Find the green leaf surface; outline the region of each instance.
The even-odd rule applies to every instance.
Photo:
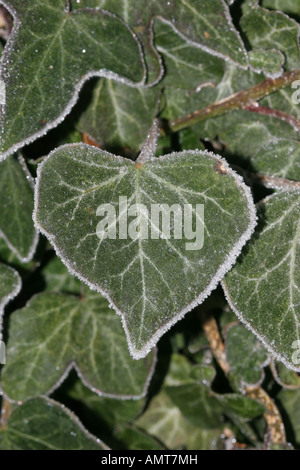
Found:
[[[140,164],[82,144],[61,147],[52,153],[39,167],[36,191],[35,222],[38,228],[47,236],[70,271],[93,288],[103,293],[122,316],[131,354],[136,358],[144,357],[162,335],[191,308],[204,300],[232,265],[246,241],[250,238],[256,223],[256,217],[251,195],[239,176],[229,168],[226,162],[219,157],[207,152],[189,151],[167,155],[153,159],[154,150],[148,142],[142,153],[145,161]],[[168,236],[152,215],[152,204],[174,206],[183,214],[185,204],[191,204],[199,234],[201,229],[204,236],[204,244],[198,240],[191,245],[183,231],[180,238],[174,238],[174,223]],[[97,235],[98,218],[97,211],[99,206],[107,203],[113,204],[117,211],[115,239]],[[126,213],[126,209],[117,210],[120,196],[127,199],[128,205],[137,204],[136,218],[127,220],[136,225],[129,235],[130,225],[127,234],[119,231],[119,213]],[[205,212],[205,221],[194,212],[197,205],[203,204]],[[142,222],[148,226],[148,238],[144,229],[140,231],[135,230]],[[146,216],[141,223],[141,208]]]
[[[93,417],[99,419],[100,422],[104,421],[106,423],[113,429],[120,425],[131,423],[141,412],[145,404],[145,399],[125,400],[110,398],[103,396],[99,396],[84,386],[80,380],[77,380],[74,386],[68,392],[68,394],[71,398],[81,402],[84,407],[89,409],[93,413]]]
[[[214,394],[214,396],[219,402],[222,406],[225,413],[231,418],[235,417],[247,421],[262,415],[265,411],[265,407],[259,403],[252,399],[246,396],[238,394],[230,393],[224,394]]]
[[[222,406],[220,405],[218,400],[212,395],[209,389],[204,385],[192,383],[173,387],[166,387],[166,392],[185,417],[194,425],[204,429],[215,429],[221,426],[221,422]]]
[[[285,389],[289,389],[293,390],[300,389],[300,376],[296,372],[289,369],[281,362],[274,360],[271,364],[271,368],[274,378],[279,385]]]
[[[284,72],[282,67],[285,61],[285,57],[280,51],[273,49],[268,50],[256,49],[258,50],[253,50],[249,52],[249,58],[250,64],[253,69],[258,72],[262,72],[267,75],[275,77],[279,76]]]
[[[253,170],[270,176],[274,176],[299,181],[300,179],[300,142],[295,140],[287,139],[276,139],[269,141],[260,148],[258,150],[249,161],[250,170]]]
[[[38,237],[32,221],[32,214],[34,205],[33,190],[33,181],[26,167],[24,161],[16,156],[11,156],[4,161],[0,163],[0,199],[1,203],[0,228],[0,234],[5,240],[8,246],[18,258],[22,262],[27,262],[31,260],[37,245]]]
[[[298,450],[300,449],[300,409],[299,405],[300,395],[300,390],[293,390],[295,391],[287,390],[281,390],[278,395],[278,399],[282,406],[285,414],[288,418],[289,424],[289,432],[290,436],[289,437]]]
[[[298,23],[280,11],[270,11],[255,5],[241,18],[241,25],[242,29],[253,48],[258,49],[276,49],[281,51],[286,59],[285,70],[294,70],[300,68],[299,37],[300,27]]]
[[[262,0],[262,6],[266,8],[271,9],[282,11],[285,13],[299,15],[300,4],[299,0]]]
[[[226,357],[230,367],[229,376],[232,385],[240,391],[244,392],[246,386],[257,386],[261,384],[264,378],[263,368],[270,362],[270,355],[263,345],[251,331],[240,325],[236,325],[229,328],[226,333]]]
[[[109,307],[107,301],[99,294],[90,292],[86,287],[81,298],[68,295],[44,293],[37,295],[30,300],[26,307],[17,311],[11,316],[9,341],[7,347],[7,364],[2,373],[1,386],[7,396],[12,400],[21,401],[26,398],[48,393],[56,388],[67,375],[71,367],[75,367],[79,376],[85,385],[100,395],[122,398],[137,398],[145,394],[152,374],[155,362],[155,354],[141,361],[134,361],[129,355],[120,320]]]
[[[7,2],[0,1],[14,16],[14,29],[7,42],[0,68],[0,78],[5,84],[6,103],[2,110],[0,118],[0,145],[1,159],[45,133],[63,120],[77,100],[79,91],[86,80],[92,76],[100,76],[119,80],[134,86],[144,80],[144,71],[141,48],[136,38],[126,25],[116,16],[109,12],[96,9],[83,9],[70,12],[66,0],[57,0],[49,2],[12,0]]]
[[[119,426],[115,433],[116,438],[121,442],[121,449],[119,446],[118,450],[121,450],[124,445],[124,449],[131,450],[138,450],[142,451],[149,450],[162,450],[166,448],[157,440],[153,437],[149,435],[144,431],[138,428],[133,425],[122,425],[124,426]]]
[[[139,0],[138,4],[133,0],[82,0],[77,7],[90,6],[98,6],[114,12],[121,16],[139,34],[144,27],[149,25],[153,17],[158,17],[167,24],[168,24],[188,42],[211,54],[237,64],[242,67],[246,68],[248,64],[246,51],[242,41],[236,29],[233,24],[229,9],[226,3],[222,0],[200,0],[196,1],[190,0]],[[73,8],[76,8],[76,2],[72,1]]]
[[[5,307],[9,302],[11,300],[20,292],[21,288],[21,279],[17,271],[10,267],[0,263],[0,340],[2,337],[1,329],[2,325],[2,320],[3,312]]]
[[[93,90],[92,100],[86,111],[82,114],[78,124],[78,128],[89,135],[97,142],[106,148],[111,148],[116,152],[121,149],[128,148],[138,152],[147,137],[148,131],[158,110],[158,101],[160,90],[156,88],[152,88],[140,87],[132,88],[112,80],[100,79]]]
[[[270,351],[289,368],[299,371],[298,355],[300,340],[299,322],[300,288],[299,266],[300,256],[300,194],[292,191],[279,193],[269,197],[259,206],[260,224],[257,230],[257,235],[248,246],[240,260],[228,274],[223,282],[223,287],[231,307],[239,317],[259,338]]]
[[[155,45],[157,49],[162,56],[166,73],[163,80],[163,86],[173,86],[189,90],[194,89],[199,91],[202,86],[213,85],[217,85],[222,78],[224,71],[224,61],[206,51],[187,41],[179,34],[174,31],[173,25],[166,23],[160,17],[154,20],[154,29]]]
[[[149,434],[155,437],[165,444],[167,448],[174,450],[179,449],[196,450],[216,450],[220,444],[220,437],[221,431],[207,428],[203,429],[195,426],[183,416],[179,409],[170,398],[166,392],[162,391],[152,399],[149,406],[144,414],[136,420],[135,424],[139,427],[146,430]]]
[[[15,409],[10,417],[6,429],[0,429],[0,450],[102,450],[107,448],[101,441],[90,434],[82,425],[74,414],[64,406],[46,397],[39,397],[27,401],[23,404]]]

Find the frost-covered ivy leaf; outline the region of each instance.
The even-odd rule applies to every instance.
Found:
[[[81,6],[97,6],[105,8],[118,14],[136,30],[137,34],[151,23],[151,18],[159,16],[161,20],[168,24],[188,42],[211,54],[234,63],[242,67],[247,68],[247,55],[242,41],[232,21],[228,5],[222,0],[199,0],[196,2],[188,0],[172,0],[168,1],[154,0],[139,0],[138,4],[135,0],[81,0],[80,4],[77,8]],[[72,1],[72,5],[76,8],[76,1]]]
[[[0,237],[0,262],[7,264],[19,270],[21,274],[26,273],[32,272],[37,266],[37,261],[33,260],[27,263],[21,262],[13,252],[8,246],[4,239]]]
[[[39,397],[27,401],[23,404],[15,409],[10,417],[6,428],[0,430],[0,450],[102,450],[107,448],[100,440],[90,434],[83,426],[75,415],[67,408],[55,401],[46,397]]]
[[[14,17],[14,28],[7,43],[2,57],[0,79],[4,81],[6,92],[6,101],[1,113],[0,150],[2,158],[42,135],[62,121],[77,100],[79,91],[85,81],[92,76],[100,76],[112,78],[134,85],[143,81],[144,71],[141,49],[137,39],[122,20],[109,12],[92,9],[84,9],[69,12],[66,8],[67,2],[63,0],[42,3],[38,0],[8,0],[8,2],[1,1]]]
[[[258,72],[262,72],[267,75],[270,75],[274,77],[279,76],[283,73],[283,67],[285,60],[284,55],[279,51],[274,49],[266,50],[261,49],[251,50],[248,54],[250,63],[250,64],[253,69]]]
[[[299,0],[262,0],[262,6],[269,9],[278,10],[288,14],[293,14],[298,15],[299,13],[299,6],[300,8]]]
[[[275,49],[279,50],[284,54],[286,59],[285,68],[288,70],[294,70],[300,68],[300,62],[299,39],[300,27],[298,23],[280,11],[272,11],[262,8],[257,5],[253,5],[241,19],[240,23],[243,31],[246,35],[252,47],[256,49]]]
[[[230,367],[229,374],[230,381],[232,382],[233,387],[244,393],[244,391],[246,386],[257,386],[262,383],[264,376],[263,368],[270,362],[270,355],[262,344],[253,333],[241,325],[235,325],[227,329],[226,336],[226,357]]]
[[[8,302],[14,298],[19,292],[21,288],[21,279],[17,271],[13,269],[9,266],[3,265],[5,264],[0,263],[0,340],[2,337],[1,329],[2,325],[2,317],[4,308]]]
[[[166,72],[163,81],[164,86],[169,85],[185,89],[192,89],[199,90],[202,86],[213,85],[217,85],[221,80],[224,73],[224,62],[221,58],[216,57],[194,45],[186,41],[180,34],[176,33],[171,25],[158,18],[154,22],[155,46],[162,56]]]
[[[25,307],[13,313],[10,320],[10,333],[7,348],[7,364],[2,373],[1,384],[3,390],[9,398],[18,401],[54,390],[66,376],[72,366],[74,366],[85,385],[101,395],[123,398],[136,398],[145,394],[152,374],[155,362],[154,354],[141,361],[134,361],[129,355],[120,320],[109,307],[107,302],[100,294],[91,293],[86,286],[81,299],[74,296],[45,293],[34,296]]]
[[[75,277],[70,274],[64,265],[59,258],[55,255],[45,266],[42,271],[42,275],[45,282],[45,291],[56,292],[74,294],[81,294],[81,284],[79,280]]]
[[[38,236],[32,221],[32,214],[34,205],[33,194],[33,185],[31,177],[27,171],[26,175],[19,160],[15,155],[6,159],[6,161],[0,162],[0,234],[5,240],[7,244],[21,262],[27,262],[31,260],[37,244]]]
[[[133,88],[109,79],[100,79],[94,88],[92,100],[86,111],[82,114],[78,124],[78,128],[89,135],[103,147],[113,149],[117,154],[120,149],[127,148],[136,151],[140,149],[146,138],[149,129],[158,110],[158,99],[161,91],[157,88],[137,87]]]
[[[256,223],[255,211],[250,192],[238,175],[230,169],[225,161],[209,152],[189,151],[153,158],[154,150],[148,141],[140,156],[144,161],[133,162],[93,147],[80,144],[61,147],[50,154],[39,167],[36,194],[35,220],[38,228],[47,236],[70,271],[93,288],[103,293],[122,316],[131,354],[136,358],[144,357],[167,330],[197,304],[203,301],[233,264],[243,246],[250,237]],[[101,220],[96,213],[105,215],[108,203],[111,213],[115,214],[111,223],[117,230],[105,235],[107,217]],[[164,216],[164,227],[156,216],[161,208]],[[192,222],[198,238],[187,227]],[[177,214],[175,223],[167,209]],[[101,235],[98,228],[102,223],[104,231]]]
[[[204,450],[211,449],[217,449],[220,445],[220,436],[223,428],[218,429],[200,428],[195,426],[183,416],[179,409],[170,398],[165,391],[161,391],[158,395],[153,398],[144,414],[134,422],[139,427],[146,430],[149,434],[154,436],[166,445],[170,449]]]
[[[231,307],[242,321],[252,330],[273,354],[290,368],[299,371],[299,361],[300,327],[299,323],[300,289],[300,271],[299,267],[300,255],[300,193],[290,191],[272,195],[259,205],[260,215],[260,225],[257,230],[257,235],[233,269],[228,273],[223,282],[224,290]]]
[[[254,169],[256,171],[267,175],[280,177],[298,181],[300,180],[300,142],[295,140],[287,139],[274,139],[266,143],[249,159],[250,171]]]

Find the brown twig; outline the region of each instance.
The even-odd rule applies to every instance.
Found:
[[[266,409],[264,416],[266,420],[270,437],[272,443],[277,444],[286,443],[286,438],[284,426],[279,412],[274,402],[264,390],[259,386],[252,387],[246,387],[245,391],[248,396],[264,405]],[[203,328],[215,358],[225,374],[226,376],[228,373],[230,368],[226,357],[226,353],[223,341],[216,321],[213,315],[207,314],[204,319],[203,324]]]
[[[247,171],[236,165],[232,165],[232,168],[241,173],[246,181],[251,182],[255,182],[263,185],[268,188],[274,189],[293,190],[300,191],[300,182],[281,177],[277,177],[264,174],[260,173],[255,173]]]
[[[3,398],[2,401],[1,417],[0,421],[1,429],[4,430],[6,429],[8,420],[10,416],[12,411],[11,408],[11,404],[7,399]]]
[[[300,121],[293,116],[285,112],[267,107],[261,106],[260,106],[257,102],[252,104],[245,107],[246,110],[252,112],[262,115],[263,115],[279,119],[287,123],[294,128],[295,131],[300,132]]]
[[[203,328],[213,354],[218,363],[226,375],[229,371],[229,365],[227,361],[224,345],[219,331],[217,323],[213,315],[206,314],[205,319],[203,323]]]
[[[235,110],[243,110],[254,111],[257,112],[257,101],[281,89],[288,87],[295,81],[300,79],[300,70],[294,70],[296,71],[287,72],[280,77],[275,79],[268,78],[255,86],[236,93],[218,102],[212,104],[200,110],[198,110],[183,117],[169,122],[169,129],[173,132],[175,132],[211,118],[216,117]],[[289,117],[282,112],[274,110],[273,117],[284,119],[300,131],[297,120],[294,120],[292,116]],[[263,112],[263,107],[261,111]]]

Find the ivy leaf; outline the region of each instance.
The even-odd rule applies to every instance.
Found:
[[[285,13],[289,14],[293,14],[297,15],[299,12],[299,6],[298,1],[292,0],[263,0],[262,2],[262,6],[266,8],[271,9],[282,11]]]
[[[205,429],[215,429],[220,427],[221,423],[222,407],[216,397],[211,394],[209,389],[204,385],[190,383],[174,387],[166,387],[166,392],[185,417],[195,426]]]
[[[282,388],[287,389],[295,390],[300,389],[300,376],[296,372],[289,369],[281,362],[275,361],[277,360],[272,360],[271,365],[271,369],[273,376],[275,380]]]
[[[261,384],[264,378],[263,368],[270,362],[270,356],[264,347],[252,333],[241,325],[235,325],[228,328],[226,334],[226,357],[230,367],[229,374],[229,378],[231,382],[239,391],[244,392],[246,386],[257,386]]]
[[[100,294],[90,293],[89,289],[85,287],[84,298],[79,298],[68,295],[49,294],[45,293],[37,295],[30,300],[26,307],[12,314],[10,324],[10,332],[7,350],[7,364],[3,371],[1,380],[2,388],[10,399],[18,401],[54,390],[67,375],[71,367],[75,367],[84,384],[100,395],[122,398],[137,398],[145,394],[153,371],[155,360],[153,356],[141,361],[133,361],[128,352],[119,318],[109,309],[108,303]]]
[[[300,232],[300,194],[292,191],[288,193],[284,192],[272,195],[259,205],[260,217],[260,225],[256,236],[241,259],[227,275],[223,283],[223,287],[231,307],[242,321],[251,329],[271,352],[288,367],[299,372],[299,363],[296,357],[300,342],[299,320],[300,290],[299,264],[300,254],[299,248]]]
[[[165,444],[167,448],[174,450],[180,448],[191,450],[217,449],[220,445],[220,437],[221,431],[218,429],[202,429],[195,426],[183,416],[181,412],[165,391],[162,391],[152,399],[149,406],[144,414],[136,420],[135,424],[139,427],[146,430],[149,434],[155,437]]]
[[[300,180],[300,142],[295,140],[282,138],[284,139],[272,139],[265,144],[253,155],[249,161],[249,166],[256,171],[267,175],[280,177],[298,181]]]
[[[95,418],[101,423],[103,421],[108,424],[111,429],[115,429],[119,425],[123,425],[131,423],[137,415],[140,415],[145,405],[145,399],[133,400],[121,400],[97,395],[83,385],[81,381],[77,380],[74,386],[68,392],[68,396],[75,400],[80,401],[81,405],[90,410]],[[106,436],[105,441],[110,445],[108,436]]]
[[[171,0],[167,2],[162,2],[159,0],[140,0],[138,3],[133,0],[81,0],[80,6],[100,6],[116,13],[121,16],[139,34],[148,26],[153,24],[152,19],[158,17],[167,24],[168,24],[188,42],[217,57],[221,57],[225,60],[235,64],[243,68],[247,68],[248,64],[247,55],[244,45],[233,23],[228,6],[223,0],[203,0],[195,4],[194,2],[183,0]],[[76,2],[72,1],[72,5],[76,8]]]
[[[125,82],[133,86],[144,81],[144,70],[141,49],[136,38],[124,22],[111,13],[97,9],[86,9],[69,11],[67,1],[59,0],[42,4],[38,1],[10,0],[8,3],[1,1],[14,17],[14,29],[8,40],[2,57],[0,79],[4,81],[5,86],[6,102],[1,114],[0,129],[0,150],[2,159],[28,143],[44,134],[63,120],[77,100],[79,91],[86,80],[92,76],[102,76]]]
[[[160,90],[156,88],[139,87],[131,88],[125,85],[109,79],[100,79],[93,91],[93,95],[92,100],[86,111],[82,114],[78,124],[78,128],[89,135],[97,142],[106,148],[110,148],[116,150],[127,148],[136,151],[140,149],[146,138],[149,129],[158,110],[158,101]]]
[[[155,46],[163,58],[164,65],[167,72],[163,80],[163,86],[175,86],[176,88],[193,89],[199,91],[202,86],[212,85],[217,85],[222,78],[224,71],[224,60],[215,56],[184,39],[179,33],[174,30],[173,26],[166,22],[161,18],[155,18],[153,29],[155,37]]]
[[[4,265],[5,264],[0,263],[0,340],[2,337],[1,331],[2,323],[2,319],[3,311],[8,302],[14,298],[21,290],[21,279],[17,271],[8,266]]]
[[[285,56],[279,51],[275,49],[264,50],[262,49],[256,49],[249,52],[248,54],[251,67],[258,73],[262,72],[266,75],[275,77],[280,76],[283,72],[283,65],[285,62]]]
[[[83,426],[78,419],[72,412],[62,405],[55,401],[46,397],[39,397],[27,401],[15,409],[10,417],[6,428],[0,430],[0,449],[5,450],[102,450],[107,448],[101,441],[90,434]]]
[[[21,157],[11,156],[7,160],[0,163],[0,194],[1,206],[0,229],[0,234],[4,239],[9,247],[21,262],[25,263],[31,260],[35,251],[38,240],[38,236],[32,221],[32,214],[34,205],[33,192],[33,184],[32,179]]]
[[[252,46],[257,49],[276,49],[281,51],[286,57],[286,70],[294,70],[300,67],[299,40],[298,42],[300,27],[298,23],[280,11],[272,11],[262,8],[257,5],[253,5],[241,19],[241,26],[244,33]]]
[[[203,301],[233,264],[242,247],[252,234],[256,221],[255,212],[250,192],[238,175],[230,169],[225,161],[208,152],[190,151],[155,158],[150,136],[136,163],[95,148],[81,144],[61,147],[50,154],[39,167],[36,191],[35,221],[38,228],[46,235],[69,270],[90,286],[105,295],[122,318],[132,356],[137,359],[145,356],[167,330],[197,304]],[[126,227],[126,234],[119,230],[119,214],[126,213],[127,209],[119,211],[116,226],[115,239],[97,235],[98,217],[98,206],[109,203],[117,208],[121,196],[129,205],[136,204],[139,211],[133,224],[141,225],[141,207],[145,213],[143,230],[137,231]],[[198,231],[203,233],[205,240],[190,246],[185,232],[174,237],[175,223],[170,230],[170,234],[164,233],[160,223],[150,216],[154,203],[156,209],[166,204],[184,213],[184,204],[192,207]],[[205,220],[195,212],[198,203],[205,205]]]

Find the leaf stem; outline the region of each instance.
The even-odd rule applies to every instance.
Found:
[[[267,114],[266,108],[259,107],[257,101],[272,93],[289,86],[295,81],[300,79],[300,70],[294,70],[296,71],[287,72],[280,77],[275,79],[268,78],[260,83],[250,88],[241,91],[208,106],[202,109],[189,114],[181,118],[173,120],[169,122],[169,128],[173,133],[208,119],[216,117],[235,110],[245,110]],[[286,120],[288,122],[300,132],[300,123],[296,119],[281,111],[269,110],[269,115]]]
[[[6,429],[8,421],[12,411],[11,408],[11,404],[7,399],[3,398],[2,401],[1,417],[0,421],[1,429],[4,430]]]
[[[253,182],[261,184],[266,187],[271,189],[284,190],[289,190],[300,191],[300,181],[296,181],[281,177],[272,176],[260,173],[255,173],[247,171],[236,165],[232,165],[232,168],[242,174],[244,179],[249,183]]]
[[[278,409],[274,402],[261,386],[256,387],[246,387],[245,390],[247,395],[265,406],[266,410],[264,414],[268,427],[268,431],[270,436],[271,442],[275,444],[281,444],[286,443],[286,438],[284,426]],[[226,376],[228,374],[230,367],[226,357],[226,353],[223,341],[216,321],[212,314],[206,314],[203,323],[203,328],[211,349],[215,358],[225,374]]]
[[[213,354],[218,363],[226,375],[229,371],[229,364],[226,357],[224,345],[219,331],[217,323],[213,315],[206,314],[205,319],[203,325],[204,332],[208,341]]]

